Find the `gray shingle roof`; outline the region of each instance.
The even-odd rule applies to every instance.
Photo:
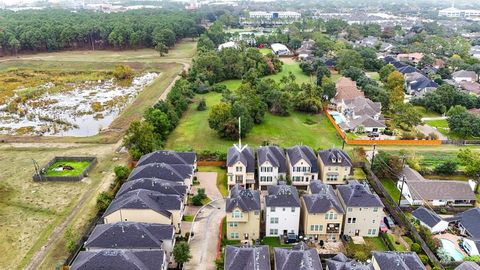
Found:
[[[182,183],[193,175],[193,166],[190,165],[176,164],[171,165],[163,163],[153,163],[135,167],[131,173],[128,179],[129,181],[141,178],[157,178],[175,182],[182,182]]]
[[[415,72],[419,72],[420,74],[420,70],[419,70],[416,68],[409,65],[408,65],[398,68],[398,71],[403,74],[411,73]]]
[[[431,228],[432,228],[436,225],[441,221],[442,221],[442,218],[432,211],[423,207],[420,207],[415,210],[412,213],[413,216],[427,225]]]
[[[140,166],[153,163],[179,164],[188,165],[194,165],[196,161],[196,154],[193,152],[180,152],[164,150],[156,151],[142,156],[138,161],[136,166]]]
[[[281,173],[286,173],[287,171],[287,163],[285,154],[284,150],[277,146],[265,146],[257,149],[257,157],[259,166],[263,164],[265,161],[269,161],[272,165],[274,167],[278,167],[278,172]]]
[[[381,252],[375,251],[372,252],[373,256],[381,269],[396,270],[421,270],[426,269],[418,256],[415,252],[397,252],[389,251]]]
[[[174,182],[166,180],[154,178],[141,178],[125,182],[121,187],[119,191],[117,192],[116,197],[118,197],[130,191],[140,189],[144,189],[159,192],[163,194],[177,194],[183,198],[186,194],[188,187],[178,182]]]
[[[453,78],[458,77],[468,77],[474,79],[476,79],[477,75],[474,71],[460,70],[453,73],[452,72],[452,76]]]
[[[302,145],[298,145],[287,149],[287,154],[292,165],[296,164],[296,163],[302,159],[306,161],[311,167],[311,172],[314,173],[318,173],[319,171],[317,161],[315,154],[311,148],[307,146]]]
[[[246,166],[246,172],[251,173],[255,171],[255,160],[254,153],[251,147],[244,147],[242,151],[239,151],[238,147],[237,146],[233,146],[228,149],[227,156],[227,166],[233,166],[235,163],[240,162]]]
[[[480,266],[477,263],[469,261],[465,261],[467,262],[464,262],[454,269],[455,270],[480,270]]]
[[[472,237],[480,239],[480,208],[474,208],[465,211],[456,215],[455,215],[453,219],[456,220],[462,224],[462,225],[468,232]]]
[[[383,208],[384,206],[377,194],[373,194],[357,181],[350,181],[345,185],[341,185],[337,186],[337,189],[344,202],[347,207],[378,207]]]
[[[271,269],[270,263],[269,246],[243,247],[227,246],[225,250],[224,270],[260,270]]]
[[[168,240],[173,241],[175,235],[174,227],[170,225],[134,222],[116,222],[118,223],[102,224],[97,225],[84,245],[87,248],[103,248],[126,249],[161,249],[163,241]]]
[[[366,264],[366,263],[357,262],[357,261],[347,258],[343,253],[339,253],[330,259],[326,259],[326,261],[327,269],[332,270],[374,270],[374,269],[371,263]]]
[[[302,199],[304,200],[306,209],[308,213],[325,213],[331,209],[335,209],[339,213],[345,213],[333,189],[330,185],[325,185],[323,189],[318,192],[314,194],[303,195]]]
[[[238,184],[230,190],[230,196],[226,200],[226,212],[232,212],[236,207],[240,208],[243,212],[256,211],[261,210],[260,193],[258,190],[254,190],[246,189]]]
[[[474,201],[476,198],[474,193],[468,183],[463,181],[435,180],[428,180],[424,181],[413,181],[407,182],[413,199],[416,200],[470,200]]]
[[[267,207],[300,207],[300,201],[297,190],[294,186],[291,186],[283,184],[268,186],[268,194],[265,198],[265,203]]]
[[[182,206],[182,198],[177,195],[168,195],[143,189],[138,190],[130,191],[117,198],[113,200],[103,215],[104,217],[120,209],[150,209],[163,215],[167,217],[171,217],[171,212],[167,210],[180,210]]]
[[[293,249],[274,248],[275,270],[323,270],[320,259],[318,253],[315,249],[309,248],[303,241],[293,247]]]
[[[406,182],[413,181],[422,181],[426,180],[418,171],[414,170],[408,166],[404,166],[404,167],[400,173],[402,177],[404,177]]]
[[[343,151],[339,149],[333,148],[326,150],[318,151],[318,155],[322,162],[325,166],[337,166],[350,167],[352,166],[352,162],[349,156]]]
[[[85,251],[80,252],[70,268],[72,270],[99,270],[103,269],[106,270],[110,269],[121,270],[156,270],[161,269],[165,259],[165,252],[162,250],[133,250],[111,249],[101,249],[103,250]]]

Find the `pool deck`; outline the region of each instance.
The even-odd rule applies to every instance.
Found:
[[[459,246],[458,241],[463,237],[455,235],[448,233],[444,233],[446,234],[441,234],[435,235],[432,237],[439,239],[445,239],[450,241],[454,243],[456,250],[460,252],[464,257],[468,257],[469,255]]]

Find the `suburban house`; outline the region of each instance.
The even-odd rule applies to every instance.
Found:
[[[173,249],[175,242],[175,228],[171,225],[134,222],[115,222],[117,223],[103,224],[98,224],[90,235],[84,246],[87,251],[102,249],[138,249],[161,250],[165,250],[168,259],[173,251]]]
[[[463,81],[470,82],[474,82],[478,81],[478,76],[475,71],[472,71],[460,70],[453,73],[452,74],[452,78],[456,83],[465,82]]]
[[[257,149],[257,160],[258,172],[259,188],[262,190],[271,185],[277,185],[280,180],[286,180],[287,174],[287,163],[286,156],[284,150],[277,146],[264,146]]]
[[[136,190],[141,189],[153,191],[158,192],[164,194],[171,194],[178,195],[183,198],[183,203],[186,204],[188,199],[187,192],[188,187],[182,184],[177,182],[173,182],[161,179],[153,178],[141,178],[129,181],[128,181],[123,184],[118,192],[117,191],[116,197],[119,197],[124,194]]]
[[[381,42],[381,44],[379,50],[380,52],[387,53],[392,51],[395,47],[393,44],[385,42]]]
[[[337,186],[337,189],[339,200],[345,211],[345,219],[343,231],[343,235],[367,237],[374,237],[378,236],[380,224],[384,217],[384,213],[383,210],[384,206],[377,194],[373,194],[363,185],[356,181],[349,181],[349,184]]]
[[[402,252],[386,251],[382,252],[376,251],[372,251],[372,265],[374,270],[385,270],[389,269],[402,270],[425,270],[426,268],[418,256],[415,252]]]
[[[342,150],[333,148],[326,150],[318,151],[318,159],[320,172],[319,175],[319,179],[326,183],[335,185],[340,184],[345,184],[352,171],[352,161],[348,155]]]
[[[256,270],[271,269],[269,247],[265,245],[266,246],[233,246],[227,245],[225,249],[224,266],[224,270],[232,270],[249,269]]]
[[[471,186],[469,182],[444,180],[427,180],[416,171],[407,166],[405,166],[402,171],[400,178],[397,182],[397,187],[410,205],[420,205],[443,206],[447,205],[458,206],[474,206],[476,201],[475,195],[473,191],[474,187]]]
[[[230,48],[234,49],[238,49],[241,47],[234,41],[229,41],[224,43],[223,43],[218,46],[217,50],[220,51],[224,49]]]
[[[160,193],[143,189],[130,191],[114,199],[106,210],[103,216],[104,224],[113,223],[123,221],[127,221],[153,223],[161,224],[174,225],[177,232],[180,231],[180,225],[183,215],[184,206],[183,202],[183,198],[177,195]]]
[[[294,186],[290,186],[283,183],[277,185],[268,187],[268,194],[265,198],[265,216],[266,236],[279,236],[283,235],[285,236],[289,233],[299,234],[300,212],[300,201],[297,190]]]
[[[278,55],[279,56],[286,56],[291,55],[291,53],[289,49],[284,45],[279,43],[273,43],[272,45],[271,43],[271,48],[274,54]]]
[[[249,243],[252,239],[260,239],[260,215],[261,209],[260,192],[257,190],[246,189],[237,183],[230,191],[230,195],[226,202],[226,209],[227,217],[226,215],[227,229],[227,239],[232,240],[242,240]]]
[[[370,47],[372,48],[381,43],[377,37],[369,36],[368,36],[364,38],[355,42],[356,44],[357,45],[366,47]]]
[[[302,41],[301,46],[300,48],[296,50],[296,54],[297,54],[299,59],[304,60],[305,60],[313,56],[313,52],[315,43],[315,41],[311,39],[306,40]]]
[[[301,199],[301,223],[305,236],[315,241],[336,241],[340,239],[343,221],[344,211],[331,185],[329,185],[323,184],[315,184],[319,188],[316,193],[304,195]]]
[[[326,270],[353,270],[351,269],[358,270],[372,270],[372,264],[370,263],[365,263],[354,260],[347,257],[342,253],[339,253],[332,258],[324,260],[326,261]]]
[[[291,249],[279,248],[274,248],[274,258],[275,266],[274,270],[323,270],[321,262],[317,250],[313,248],[309,248],[304,242],[300,242]]]
[[[367,98],[361,96],[351,99],[344,99],[341,101],[337,102],[337,110],[344,115],[345,121],[340,122],[339,125],[342,129],[346,131],[365,132],[379,132],[383,131],[386,127],[385,122],[381,113],[381,102],[374,102]]]
[[[93,270],[104,269],[127,270],[166,270],[168,266],[164,250],[138,250],[116,249],[99,249],[101,250],[82,251],[80,252],[69,269],[72,270]]]
[[[474,262],[470,261],[465,261],[454,269],[455,270],[480,270],[480,265]]]
[[[446,220],[453,223],[457,226],[459,230],[461,235],[464,236],[460,245],[470,256],[480,255],[480,232],[479,228],[480,220],[480,208],[474,208],[463,212],[456,215],[452,218]]]
[[[340,103],[344,100],[349,100],[354,99],[358,97],[364,97],[364,93],[357,88],[356,82],[347,77],[342,77],[337,80],[336,85],[336,94],[332,101],[332,103],[336,105]]]
[[[476,82],[472,82],[464,81],[460,83],[460,87],[465,91],[470,94],[477,95],[475,96],[480,96],[480,83]]]
[[[174,165],[172,164],[190,165],[196,170],[197,157],[195,152],[180,152],[165,150],[160,150],[144,155],[140,158],[136,164],[136,166],[140,166],[153,163],[164,163]]]
[[[319,171],[318,166],[318,162],[314,152],[310,147],[302,145],[298,145],[287,149],[287,154],[288,174],[291,180],[293,185],[306,188],[309,184],[311,180],[317,180]]]
[[[227,173],[228,185],[229,189],[238,184],[239,184],[246,188],[255,188],[255,158],[254,153],[252,148],[245,146],[243,147],[235,145],[228,149],[227,156]]]
[[[418,208],[412,212],[412,217],[416,220],[423,226],[429,229],[432,234],[440,233],[446,231],[448,228],[449,222],[444,220],[434,212],[428,209],[423,207]]]
[[[470,55],[475,58],[480,59],[480,45],[475,45],[477,46],[472,46],[470,50]]]
[[[406,66],[403,66],[397,69],[397,71],[405,75],[405,74],[416,73],[414,72],[419,73],[420,73],[420,69],[419,71],[418,69],[414,67],[409,65],[404,65]]]
[[[193,181],[194,173],[194,167],[190,165],[178,164],[155,163],[151,163],[140,166],[136,166],[133,170],[129,176],[128,181],[130,181],[142,178],[156,178],[174,182],[180,183],[190,188]]]
[[[416,64],[420,62],[424,55],[421,53],[408,53],[406,54],[398,54],[397,56],[397,60],[400,61],[407,62],[411,62]]]
[[[406,86],[406,91],[409,95],[414,96],[418,96],[416,97],[422,96],[426,93],[434,90],[438,88],[438,84],[419,72],[411,72],[413,73],[408,73],[404,75],[405,82]]]

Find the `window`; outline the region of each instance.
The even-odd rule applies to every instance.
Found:
[[[234,239],[238,239],[239,237],[239,233],[234,233],[236,232],[230,234],[230,238]]]
[[[295,212],[295,207],[291,207],[291,212]]]
[[[242,172],[243,170],[244,169],[240,166],[237,166],[236,168],[236,172]]]
[[[327,174],[327,181],[337,181],[338,176],[333,174]]]
[[[372,223],[375,224],[375,220],[372,220]]]
[[[286,208],[283,208],[282,211],[285,212]]]
[[[237,210],[236,210],[232,212],[232,218],[241,218],[243,217],[243,213],[241,211]]]
[[[378,207],[374,207],[376,208],[373,208],[373,212],[378,212]]]
[[[376,235],[376,229],[372,229],[372,235]]]
[[[243,176],[241,175],[237,175],[235,176],[236,182],[243,182]]]
[[[352,223],[351,222],[351,218],[348,218],[347,221],[348,224]]]
[[[266,181],[266,177],[265,176],[261,176],[260,179],[261,182],[265,182]]]
[[[352,223],[356,223],[356,218],[352,218]]]
[[[348,208],[348,212],[352,212],[354,210],[352,208]]]
[[[236,222],[229,222],[229,226],[232,227],[238,227],[238,223]]]
[[[327,214],[326,212],[325,219],[328,220],[336,220],[337,218],[337,214],[333,212],[328,212]]]
[[[272,176],[268,176],[267,178],[267,182],[272,182]]]
[[[270,235],[278,235],[278,229],[270,229]]]
[[[310,228],[311,231],[322,231],[323,229],[323,225],[311,225]]]
[[[370,235],[372,234],[372,229],[368,229],[368,230],[367,234]]]
[[[271,212],[275,212],[275,207],[271,207],[270,210]]]
[[[352,224],[356,223],[356,218],[348,218],[347,221],[348,224]]]
[[[271,217],[270,219],[270,223],[273,224],[278,224],[278,217]]]

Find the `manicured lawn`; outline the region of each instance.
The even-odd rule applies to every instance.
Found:
[[[220,168],[222,167],[212,166],[199,166],[198,169],[199,172],[217,172],[217,179],[216,184],[219,191],[224,197],[228,196],[228,189],[227,182],[226,169]]]
[[[90,161],[70,161],[66,160],[64,161],[58,161],[54,163],[48,168],[46,173],[44,174],[47,176],[77,176],[81,174],[84,170],[90,163]],[[54,169],[61,167],[65,167],[65,166],[74,168],[71,170],[62,170],[58,171]]]
[[[375,251],[387,251],[388,249],[380,237],[364,237],[364,242],[365,240],[366,244],[373,247]]]
[[[379,81],[380,79],[379,73],[377,72],[366,72],[366,75],[370,78],[374,80]]]
[[[394,251],[407,251],[407,249],[400,241],[397,245],[397,242],[396,244],[397,238],[395,235],[391,234],[386,234],[386,237],[388,240],[393,246],[394,247]]]
[[[397,189],[396,184],[393,180],[389,179],[381,179],[381,182],[384,187],[394,200],[395,200],[397,203],[400,196],[400,191]]]
[[[272,52],[272,50],[268,48],[263,48],[261,49],[258,50],[263,54],[266,55]]]
[[[267,245],[271,248],[278,247],[287,248],[291,248],[292,246],[293,245],[285,244],[281,244],[279,237],[264,237],[261,242],[263,245]]]
[[[362,168],[354,168],[354,178],[358,180],[362,180],[366,179],[366,175]]]
[[[421,106],[415,106],[415,108],[421,115],[421,117],[440,117],[441,115],[439,113],[427,110],[425,107]]]
[[[321,148],[340,147],[341,142],[333,126],[323,114],[312,115],[303,113],[292,112],[290,116],[286,117],[277,116],[267,113],[262,124],[254,126],[248,135],[241,141],[252,146],[258,146],[267,141],[273,144],[277,144],[283,147],[288,147],[299,144],[309,145],[315,149]],[[184,115],[176,129],[170,135],[165,147],[167,149],[193,149],[197,151],[204,150],[217,151],[221,151],[225,152],[235,141],[227,140],[222,138],[213,130],[208,126],[208,114],[212,106],[220,102],[221,94],[217,93],[208,93],[208,94],[197,96],[195,101]],[[206,98],[207,110],[203,111],[197,111],[196,107],[200,98]]]
[[[435,127],[440,130],[441,129],[447,130],[447,134],[449,128],[448,123],[446,119],[441,119],[439,120],[429,120],[423,121],[427,124],[433,127]]]

